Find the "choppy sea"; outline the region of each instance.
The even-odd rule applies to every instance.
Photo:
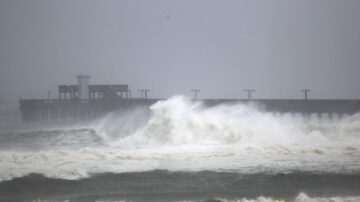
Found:
[[[110,113],[98,120],[78,123],[68,123],[46,122],[0,128],[0,201],[299,201],[360,201],[360,114],[330,119],[316,116],[304,117],[295,114],[274,114],[261,111],[257,107],[239,104],[205,107],[199,102],[193,102],[185,97],[178,96],[159,102],[148,108],[137,108]]]

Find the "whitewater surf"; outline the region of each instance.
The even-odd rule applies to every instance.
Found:
[[[59,127],[49,126],[0,132],[0,199],[4,201],[44,200],[57,201],[67,200],[74,201],[165,201],[204,200],[212,199],[222,201],[232,200],[275,201],[309,201],[313,200],[332,201],[358,201],[360,193],[360,115],[331,119],[285,114],[274,114],[265,112],[253,105],[236,104],[208,107],[182,96],[176,96],[167,100],[158,102],[149,108],[137,108],[109,114],[96,121]]]

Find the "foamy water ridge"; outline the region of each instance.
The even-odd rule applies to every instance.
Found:
[[[243,105],[223,105],[207,108],[198,102],[193,102],[184,97],[178,96],[165,101],[159,102],[150,107],[150,113],[145,109],[138,109],[121,114],[111,114],[96,122],[83,126],[81,130],[71,129],[54,132],[50,131],[42,131],[40,136],[33,135],[43,144],[49,142],[55,146],[41,150],[39,144],[30,143],[37,147],[32,152],[30,147],[30,151],[0,151],[0,180],[8,180],[33,173],[40,173],[52,178],[77,179],[87,177],[92,173],[112,172],[117,173],[163,169],[177,171],[199,171],[204,170],[225,171],[229,170],[242,173],[255,173],[259,172],[276,173],[299,171],[314,172],[360,173],[360,116],[356,115],[343,119],[330,121],[330,120],[305,119],[288,115],[275,115],[257,110],[255,107]],[[19,138],[20,142],[27,138]]]

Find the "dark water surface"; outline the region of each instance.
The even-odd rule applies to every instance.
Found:
[[[233,199],[244,198],[255,198],[259,196],[268,196],[278,198],[290,198],[294,197],[300,193],[305,193],[310,196],[322,197],[343,196],[356,196],[360,195],[360,175],[328,174],[298,173],[273,175],[261,174],[244,175],[230,172],[212,172],[208,171],[196,172],[172,172],[160,170],[155,171],[115,174],[108,173],[93,176],[89,178],[78,180],[71,180],[51,179],[35,174],[0,183],[0,197],[1,201],[29,201],[37,199],[44,200],[96,201],[117,201],[121,200],[130,201],[154,201],[207,200],[219,198]]]

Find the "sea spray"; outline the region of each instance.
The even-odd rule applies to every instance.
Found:
[[[111,137],[111,143],[117,143],[118,146],[135,147],[133,148],[150,147],[196,145],[229,145],[262,147],[271,146],[293,146],[300,145],[306,147],[315,147],[328,146],[333,144],[358,145],[360,140],[357,135],[360,133],[360,118],[357,114],[350,119],[334,122],[328,121],[321,123],[315,121],[300,119],[296,117],[285,115],[276,116],[270,113],[260,111],[255,107],[242,104],[226,105],[220,105],[208,108],[202,105],[201,102],[194,102],[185,97],[180,96],[176,96],[165,101],[161,101],[150,107],[151,110],[149,118],[141,120],[141,124],[137,121],[135,121],[137,116],[148,117],[147,112],[137,110],[134,114],[121,115],[121,119],[115,119],[113,115],[104,119],[100,127],[96,127],[96,131],[105,139]]]
[[[338,173],[360,174],[360,116],[356,115],[334,121],[309,119],[287,115],[275,115],[244,104],[222,105],[207,107],[198,101],[194,101],[182,96],[175,97],[156,103],[148,109],[142,108],[114,113],[108,115],[99,120],[87,125],[65,129],[44,130],[39,133],[35,131],[18,134],[18,142],[25,141],[23,145],[31,144],[26,151],[22,150],[1,150],[0,155],[0,180],[8,180],[33,173],[39,173],[50,178],[79,179],[88,177],[92,174],[108,172],[115,173],[147,171],[159,169],[173,171],[228,171],[246,174],[253,173],[266,173],[270,174],[296,172]],[[42,144],[36,144],[25,137],[31,133]],[[10,143],[9,147],[17,143],[5,140]],[[56,145],[51,147],[43,147],[47,144]]]

